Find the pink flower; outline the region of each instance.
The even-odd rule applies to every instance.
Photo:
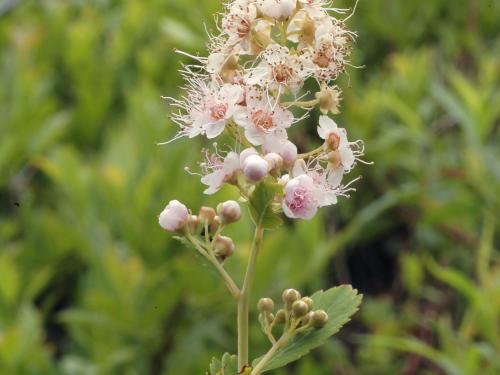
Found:
[[[185,136],[192,138],[204,133],[209,139],[214,138],[222,133],[228,120],[232,118],[237,108],[237,103],[241,102],[243,98],[243,90],[240,85],[228,84],[206,83],[202,78],[192,77],[188,81],[189,83],[187,96],[184,101],[172,99],[174,105],[182,110],[173,116],[173,121],[177,123],[181,129],[178,133],[175,139]]]
[[[251,88],[246,95],[246,107],[241,106],[235,114],[234,119],[237,124],[244,128],[246,138],[254,145],[260,145],[272,139],[287,139],[286,129],[291,126],[294,121],[293,114],[279,105],[274,98],[269,96],[262,90]]]
[[[262,60],[259,65],[249,71],[247,78],[246,83],[250,85],[258,85],[272,90],[282,88],[288,88],[293,92],[297,92],[308,77],[310,70],[306,69],[296,54],[291,54],[288,48],[277,44],[271,44],[262,52],[260,56]]]
[[[169,203],[161,213],[158,220],[161,227],[165,230],[171,232],[179,232],[183,230],[186,226],[189,218],[189,213],[185,205],[176,200],[169,201]]]
[[[207,161],[201,165],[205,173],[201,180],[202,183],[209,187],[203,192],[210,195],[218,192],[224,183],[231,181],[237,171],[240,170],[240,162],[239,155],[236,153],[231,151],[223,159],[218,155],[207,155]]]
[[[314,182],[312,178],[305,174],[303,174],[293,178],[286,183],[284,191],[284,198],[282,202],[282,207],[285,215],[291,218],[311,219],[316,213],[319,206],[316,198]]]

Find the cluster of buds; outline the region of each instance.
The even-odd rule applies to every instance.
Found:
[[[225,226],[236,222],[240,219],[241,215],[240,205],[235,201],[229,200],[219,204],[216,209],[209,207],[201,207],[197,215],[193,215],[184,204],[176,200],[172,200],[159,215],[159,224],[165,230],[185,237],[190,241],[194,243],[201,244],[205,251],[223,261],[234,253],[235,246],[233,240],[229,237],[222,235],[222,232]],[[204,241],[197,241],[201,237]]]
[[[205,194],[215,194],[225,183],[238,187],[243,198],[249,198],[254,185],[266,179],[282,185],[284,191],[276,197],[284,214],[290,218],[311,219],[320,207],[336,204],[338,196],[347,196],[351,182],[342,184],[343,178],[363,156],[363,145],[361,141],[349,142],[346,129],[340,127],[327,115],[339,113],[341,91],[333,82],[346,68],[355,34],[347,30],[344,21],[334,16],[342,15],[346,10],[331,8],[328,0],[234,0],[226,5],[226,11],[221,15],[218,35],[210,35],[207,58],[183,53],[194,61],[180,70],[186,82],[185,94],[181,99],[167,98],[173,106],[179,109],[171,118],[181,127],[174,138],[204,136],[210,139],[225,135],[235,143],[222,153],[214,143],[214,151],[204,150],[205,160],[200,163],[200,174],[202,183],[206,185]],[[323,144],[312,151],[299,154],[296,146],[289,138],[288,130],[308,116],[310,111],[316,107],[322,112],[316,130]],[[307,98],[310,93],[300,91],[308,79],[317,82],[317,92]],[[296,117],[292,111],[292,106],[303,113]]]
[[[309,297],[302,297],[299,291],[292,289],[286,289],[282,295],[283,307],[275,312],[275,305],[273,300],[269,298],[261,298],[258,302],[257,307],[259,311],[259,320],[262,330],[269,338],[271,342],[275,341],[273,333],[273,328],[279,326],[283,326],[283,333],[290,336],[299,332],[302,332],[308,329],[316,329],[324,327],[328,321],[328,314],[323,310],[313,310],[313,300]]]

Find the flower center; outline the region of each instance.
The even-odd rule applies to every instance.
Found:
[[[251,29],[250,21],[244,18],[240,18],[236,25],[236,32],[240,38],[242,38],[246,36],[250,33]]]
[[[288,201],[288,205],[292,211],[298,210],[308,205],[310,201],[308,194],[309,192],[304,188],[298,188],[298,189],[294,191],[293,198],[289,203]]]
[[[327,55],[323,52],[318,52],[315,56],[313,60],[313,62],[317,65],[322,68],[324,68],[328,67],[330,60]]]
[[[273,69],[273,76],[276,82],[281,83],[283,83],[287,81],[292,75],[292,69],[288,66],[284,64],[277,64]]]
[[[220,120],[224,119],[227,111],[227,105],[223,103],[219,103],[210,108],[210,113],[211,117],[215,120]]]
[[[262,130],[266,131],[271,129],[274,128],[273,117],[266,112],[262,110],[258,110],[252,113],[252,121],[256,127],[261,129]]]

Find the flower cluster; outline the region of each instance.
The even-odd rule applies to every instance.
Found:
[[[207,57],[187,55],[195,62],[180,70],[186,82],[185,95],[180,99],[167,98],[178,110],[171,118],[181,127],[174,138],[204,136],[211,139],[224,135],[234,140],[234,146],[228,146],[225,152],[204,150],[205,160],[200,163],[201,182],[207,186],[205,194],[214,194],[226,183],[238,187],[243,198],[249,198],[255,184],[266,179],[281,184],[283,193],[275,198],[285,215],[291,218],[311,219],[319,208],[337,203],[337,197],[348,194],[350,183],[343,183],[343,178],[363,156],[363,142],[349,142],[346,129],[340,127],[327,115],[339,113],[341,91],[333,82],[346,68],[355,34],[349,31],[339,17],[345,10],[332,8],[328,0],[234,0],[226,5],[225,12],[221,15],[217,35],[210,35]],[[300,154],[289,136],[289,130],[306,117],[316,106],[321,112],[317,132],[323,144],[314,150]],[[301,92],[306,80],[316,81],[317,93]]]

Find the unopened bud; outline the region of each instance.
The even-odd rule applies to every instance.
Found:
[[[276,315],[274,319],[274,324],[278,325],[281,324],[285,323],[286,319],[286,314],[285,310],[281,309],[276,313]]]
[[[215,238],[214,245],[214,249],[215,255],[221,257],[222,259],[226,259],[234,253],[235,246],[233,241],[230,237],[224,236],[218,236]]]
[[[217,213],[222,223],[227,224],[235,222],[239,220],[241,216],[241,211],[240,206],[235,200],[229,200],[221,203],[217,206]]]
[[[200,228],[200,223],[197,215],[190,215],[188,219],[188,226],[189,230],[191,233],[195,233],[199,232]]]
[[[309,297],[305,296],[307,297],[302,297],[301,300],[302,301],[307,304],[309,310],[311,310],[313,306],[313,300]]]
[[[274,309],[274,303],[272,299],[268,298],[261,298],[258,302],[257,306],[259,311],[261,312],[265,312],[269,313],[273,311]]]
[[[292,313],[295,318],[300,318],[307,314],[309,312],[309,308],[307,304],[301,300],[296,300],[292,305]]]
[[[269,170],[269,166],[267,162],[261,157],[257,155],[249,155],[245,160],[243,164],[243,171],[247,179],[252,180],[250,181],[256,182],[261,181],[267,174]]]
[[[259,155],[257,151],[252,147],[251,147],[243,150],[240,154],[240,165],[243,166],[247,158],[252,155]]]
[[[312,316],[311,319],[311,325],[316,328],[321,328],[327,324],[328,320],[328,314],[323,310],[317,310],[315,311],[314,311]]]
[[[270,171],[272,172],[276,172],[280,170],[283,165],[283,159],[279,154],[275,153],[272,152],[265,155],[264,158],[267,162],[269,166]]]
[[[282,295],[282,299],[285,305],[286,310],[290,310],[293,303],[302,297],[301,296],[300,294],[297,290],[293,289],[286,289],[283,293]]]
[[[176,200],[172,200],[165,208],[160,214],[158,220],[161,227],[165,230],[171,232],[183,232],[188,222],[189,218],[189,213],[185,205]]]
[[[298,154],[297,146],[293,143],[287,140],[282,147],[282,148],[279,153],[282,157],[283,158],[284,166],[288,168],[292,166],[297,158]]]
[[[205,222],[209,224],[213,222],[215,218],[216,214],[216,212],[213,208],[204,206],[200,208],[198,216],[200,222],[205,223]]]

